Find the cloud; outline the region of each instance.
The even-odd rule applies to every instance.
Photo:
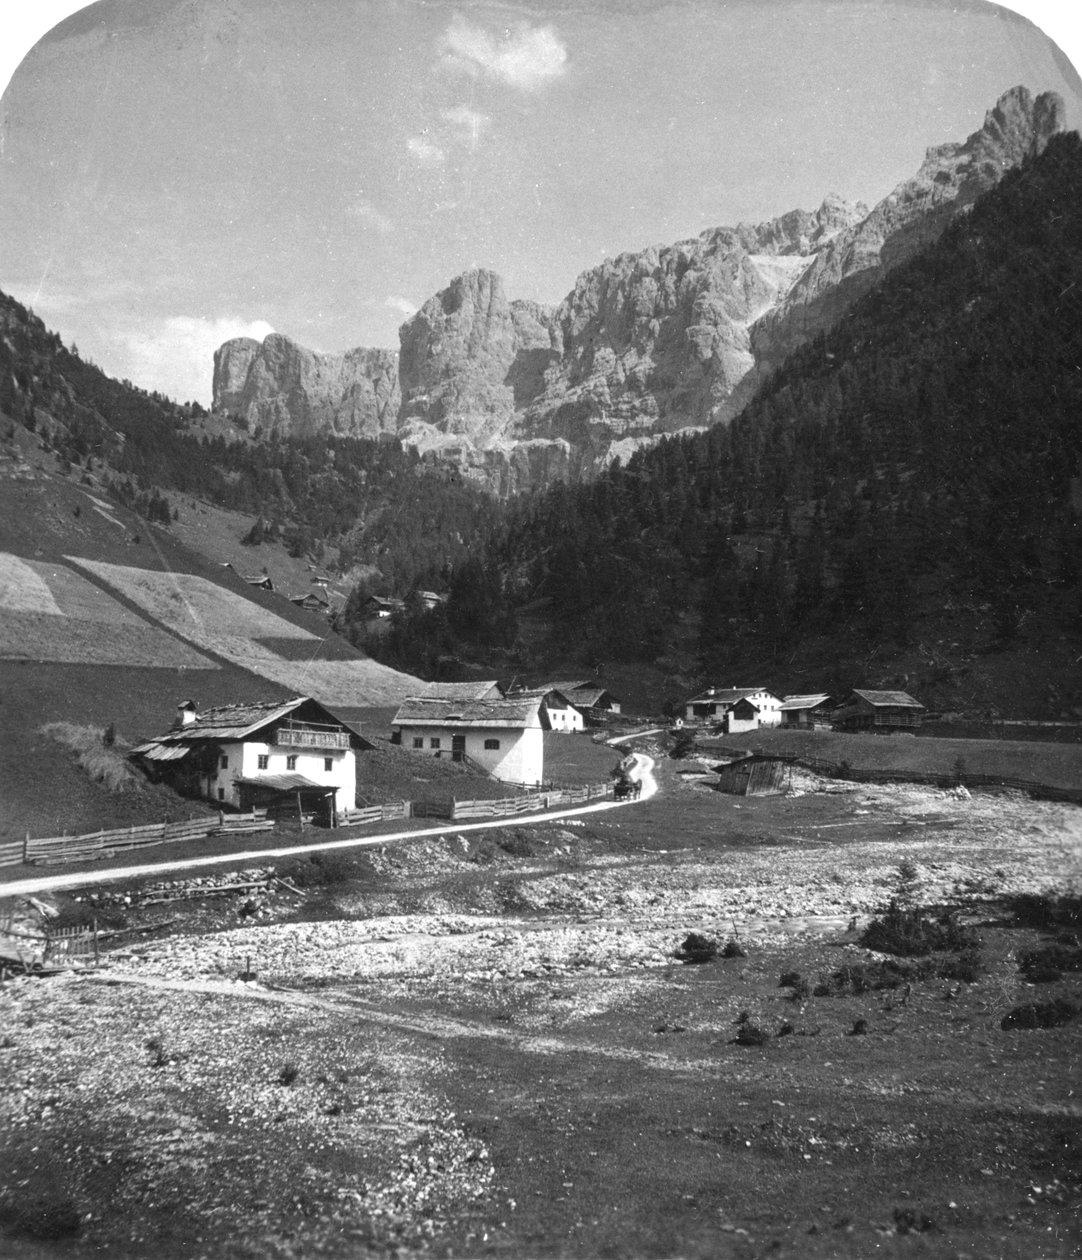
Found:
[[[394,232],[395,228],[394,221],[379,210],[364,198],[358,198],[354,203],[347,207],[347,214],[351,217],[372,228],[381,235],[388,235]]]
[[[466,145],[472,150],[476,149],[482,134],[491,124],[491,117],[465,106],[459,106],[454,108],[446,109],[441,112],[441,117],[453,130],[456,140]]]
[[[486,77],[526,91],[533,90],[564,73],[567,56],[566,49],[551,26],[532,27],[524,23],[504,31],[502,38],[498,39],[482,28],[471,24],[461,17],[455,17],[440,39],[441,63],[450,70],[465,72],[473,77]]]
[[[406,319],[410,318],[418,309],[415,303],[404,297],[395,295],[387,296],[384,302],[385,306],[397,311]]]
[[[275,330],[266,322],[227,317],[212,319],[173,315],[123,335],[123,347],[129,367],[122,373],[143,388],[159,391],[178,401],[196,400],[208,406],[211,402],[214,352],[226,341],[241,336],[261,341]]]
[[[432,168],[442,165],[446,159],[446,154],[442,148],[422,134],[423,135],[410,137],[407,142],[407,148],[410,154],[424,167]]]

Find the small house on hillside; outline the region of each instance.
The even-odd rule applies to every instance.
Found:
[[[834,730],[852,732],[871,731],[883,733],[894,731],[912,731],[919,727],[925,706],[904,691],[855,689],[845,698],[831,716]]]
[[[764,688],[711,688],[686,702],[686,721],[716,725],[728,733],[732,733],[779,725],[781,720],[781,700]]]
[[[311,591],[302,596],[290,597],[290,602],[303,610],[318,613],[328,618],[333,615],[333,608],[329,599],[322,591]]]
[[[388,618],[405,609],[405,601],[397,598],[371,595],[360,606],[360,614],[364,619],[380,620]]]
[[[356,794],[356,749],[374,747],[313,699],[298,697],[291,700],[221,706],[200,712],[191,700],[180,704],[172,729],[133,750],[132,756],[155,778],[167,782],[183,794],[202,797],[217,804],[246,811],[255,808],[290,808],[304,814],[322,814],[333,824],[335,812],[354,807]]]
[[[608,714],[621,714],[621,701],[606,689],[591,681],[574,681],[569,683],[558,682],[551,684],[554,689],[560,691],[583,716],[586,721]]]
[[[518,784],[537,784],[543,781],[544,761],[543,734],[548,725],[542,698],[536,694],[476,699],[422,695],[404,700],[392,721],[392,742],[423,753],[472,764],[503,781]]]
[[[571,733],[583,731],[585,724],[583,714],[562,691],[554,687],[547,687],[510,692],[509,697],[516,698],[536,697],[541,703],[545,728],[556,732]]]
[[[828,694],[822,693],[804,695],[791,695],[784,697],[781,706],[781,726],[787,728],[810,729],[816,727],[825,727],[830,725],[834,702]]]
[[[430,611],[439,606],[447,601],[447,597],[425,589],[417,589],[414,593],[415,598],[425,610]]]

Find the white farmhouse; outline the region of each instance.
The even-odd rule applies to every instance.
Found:
[[[298,697],[291,700],[221,706],[200,712],[191,700],[181,703],[173,729],[132,751],[152,774],[168,781],[181,792],[241,810],[285,805],[303,814],[324,814],[332,824],[337,812],[354,807],[356,796],[356,749],[373,747],[312,698]]]
[[[392,741],[420,753],[470,763],[505,782],[535,786],[543,781],[544,761],[543,733],[548,726],[541,694],[532,693],[514,696],[473,699],[468,697],[424,695],[406,699],[392,719]]]
[[[713,687],[686,702],[686,721],[718,724],[731,733],[781,725],[782,700],[762,687],[721,689]],[[753,706],[756,712],[752,716],[749,706]]]

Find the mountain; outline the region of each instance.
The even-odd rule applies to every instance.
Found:
[[[342,432],[393,434],[420,451],[435,456],[502,494],[585,476],[668,433],[729,421],[784,358],[809,338],[827,329],[881,277],[940,235],[949,222],[1018,163],[1039,153],[1064,124],[1064,102],[1053,92],[1035,97],[1018,86],[1003,95],[969,139],[931,148],[919,170],[872,209],[829,196],[815,212],[796,210],[763,224],[713,228],[688,241],[619,256],[585,272],[556,309],[507,298],[500,277],[487,269],[465,272],[422,306],[401,328],[397,397],[390,353],[363,349],[338,356],[316,356],[281,337],[225,343],[215,358],[214,409],[238,414],[267,431],[310,432],[321,425]]]
[[[271,334],[261,343],[247,337],[225,342],[214,355],[213,395],[216,409],[223,410],[267,431],[304,437],[323,432],[359,437],[378,437],[385,433],[395,433],[400,402],[397,356],[390,350],[357,348],[338,355],[315,353],[278,334]]]
[[[551,631],[549,648],[582,662],[630,660],[656,663],[691,680],[746,677],[792,691],[881,685],[906,687],[931,707],[1063,721],[1082,717],[1082,380],[1082,139],[1073,131],[1053,137],[950,223],[938,239],[895,266],[828,329],[790,354],[731,425],[664,440],[581,486],[558,485],[511,508],[509,529],[484,563],[509,575]]]

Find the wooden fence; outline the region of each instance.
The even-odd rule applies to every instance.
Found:
[[[411,815],[411,802],[403,800],[399,802],[392,802],[338,811],[338,825],[343,826],[354,826],[378,822],[408,819]]]
[[[49,865],[106,859],[121,851],[134,850],[172,842],[274,829],[275,824],[264,809],[247,814],[226,814],[172,823],[156,823],[71,836],[30,839],[0,845],[0,866],[22,863]],[[412,818],[431,818],[449,821],[505,817],[576,805],[613,795],[612,784],[558,788],[507,798],[477,801],[399,801],[339,812],[339,825],[353,826]]]
[[[172,842],[203,838],[213,835],[244,833],[273,827],[264,810],[255,810],[248,814],[198,818],[180,822],[162,822],[94,832],[81,835],[31,839],[28,835],[23,842],[16,842],[19,852],[17,860],[37,865],[61,864],[105,859],[119,852],[134,850]],[[0,862],[14,845],[5,845],[0,850]]]

